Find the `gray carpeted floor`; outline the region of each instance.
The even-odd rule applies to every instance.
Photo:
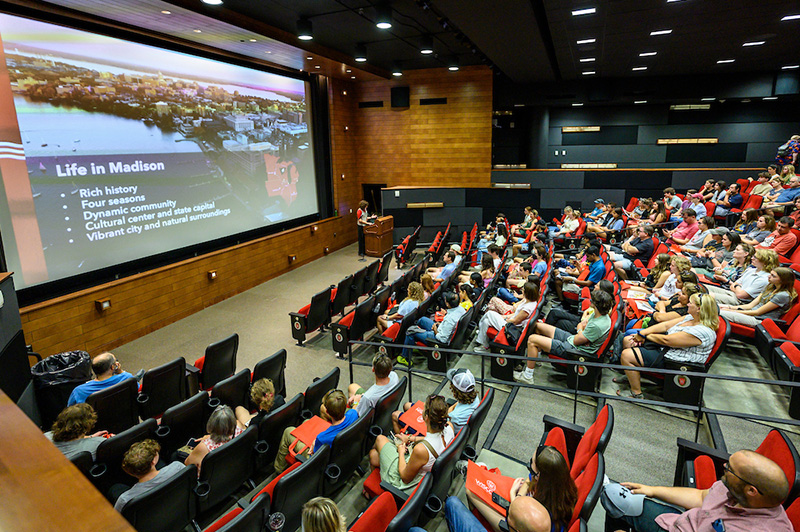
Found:
[[[340,388],[344,389],[350,380],[348,364],[335,358],[332,350],[330,332],[312,333],[304,347],[297,346],[291,337],[288,313],[306,305],[313,294],[367,264],[358,261],[355,244],[295,270],[116,349],[115,354],[129,371],[156,366],[182,355],[189,363],[202,355],[207,345],[237,331],[240,337],[237,369],[252,368],[256,362],[282,348],[288,351],[286,374],[289,397],[302,391],[311,383],[313,377],[322,375],[335,365],[342,369]],[[605,454],[608,475],[612,478],[658,484],[671,484],[676,458],[675,437],[694,439],[695,425],[692,415],[661,407],[651,407],[614,401],[616,422],[612,440]],[[570,394],[521,389],[498,433],[492,449],[524,463],[536,449],[542,433],[542,416],[546,414],[573,421],[573,401]],[[706,405],[713,408],[787,417],[788,399],[786,393],[773,387],[709,381],[706,387]],[[771,374],[753,347],[733,341],[712,368],[712,373],[772,378]],[[769,427],[732,418],[720,419],[729,450],[757,447]],[[360,480],[352,482],[352,489],[341,492],[336,498],[349,521],[367,505],[361,495]],[[491,429],[508,397],[509,386],[499,385],[493,406],[481,432],[481,443]],[[434,390],[440,382],[414,375],[412,383],[414,400],[423,398]],[[549,368],[541,367],[536,370],[536,383],[565,387],[564,378]],[[591,423],[596,407],[590,400],[578,404],[576,423],[586,426]],[[353,368],[355,382],[368,386],[373,378],[370,367]],[[466,355],[457,362],[458,367],[469,367],[477,376],[480,372],[480,358]],[[593,532],[602,530],[602,507],[598,505],[589,527]],[[613,394],[618,385],[611,383],[610,371],[601,381],[601,392]],[[356,352],[356,359],[370,362],[373,349],[361,347]],[[440,517],[426,526],[430,532],[447,530]],[[656,387],[644,387],[647,398],[657,398]],[[455,482],[452,492],[463,497],[463,483]],[[705,427],[700,427],[700,441],[706,443],[708,439]],[[486,459],[508,460],[487,450]],[[392,266],[391,279],[402,273]]]

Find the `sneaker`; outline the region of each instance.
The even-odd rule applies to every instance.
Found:
[[[490,351],[490,349],[485,347],[481,345],[476,345],[476,346],[473,351],[479,353],[489,353]]]
[[[140,369],[134,376],[134,377],[137,382],[141,382],[142,379],[145,373],[145,371],[144,369]]]
[[[407,367],[411,367],[413,365],[411,361],[402,356],[398,356],[397,359],[397,363]]]
[[[455,465],[455,469],[462,477],[466,478],[467,474],[468,463],[467,460],[458,460]]]
[[[516,372],[513,373],[513,377],[515,381],[528,384],[534,384],[533,376],[526,376],[524,371]]]

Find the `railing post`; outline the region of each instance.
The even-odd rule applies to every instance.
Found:
[[[484,361],[485,363],[484,355],[482,354],[480,355],[481,371],[481,396],[482,398],[485,394],[484,388],[485,372],[485,366]]]
[[[577,424],[577,413],[578,391],[579,380],[578,373],[576,370],[577,366],[569,365],[568,370],[572,370],[575,374],[575,382],[573,402],[573,421],[572,419],[573,424]]]
[[[696,425],[695,437],[694,439],[695,443],[698,443],[700,427],[702,417],[702,413],[703,405],[702,407],[705,378],[701,378],[700,385],[698,400],[698,407]]]
[[[350,383],[355,382],[354,378],[353,361],[352,357],[353,345],[352,343],[348,343],[348,361],[349,367]]]

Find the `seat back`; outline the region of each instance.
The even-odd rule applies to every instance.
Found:
[[[311,417],[319,413],[321,404],[325,394],[329,391],[337,388],[340,375],[340,368],[335,367],[324,376],[313,382],[306,390],[304,394],[303,411],[305,417],[309,411]]]
[[[706,373],[721,353],[731,333],[731,327],[729,322],[721,316],[719,316],[719,325],[716,334],[716,340],[709,355],[705,364],[704,365]]]
[[[373,329],[376,324],[376,316],[372,313],[376,304],[376,300],[375,296],[371,296],[360,303],[355,308],[353,320],[350,327],[350,332],[349,336],[350,340],[358,340],[362,339],[365,333]],[[388,293],[387,298],[388,301]]]
[[[469,327],[469,323],[472,321],[475,310],[474,304],[470,309],[465,312],[459,319],[453,332],[449,344],[452,349],[460,349],[465,342]]]
[[[139,414],[142,419],[160,416],[164,411],[186,399],[186,384],[185,371],[186,361],[182,356],[172,361],[149,370],[144,375],[141,382],[141,389],[138,396]]]
[[[251,375],[250,370],[246,368],[240,371],[234,375],[217,383],[210,395],[212,404],[216,404],[215,398],[222,404],[226,405],[234,409],[238,406],[249,405],[249,389],[251,381]]]
[[[89,451],[82,451],[73,455],[70,460],[76,468],[88,478],[90,477],[90,470],[94,463],[93,457]]]
[[[373,426],[379,426],[384,434],[388,434],[392,427],[391,417],[393,412],[398,410],[407,386],[407,377],[403,376],[394,387],[387,392],[376,404],[374,410]]]
[[[312,297],[306,321],[306,327],[305,332],[311,332],[316,330],[328,322],[331,315],[330,309],[331,291],[331,287],[327,288],[319,292]]]
[[[602,453],[596,453],[589,461],[586,467],[579,477],[575,479],[577,490],[578,498],[570,525],[580,518],[588,521],[599,498],[602,487],[603,479],[605,472],[604,461]]]
[[[431,307],[436,305],[440,298],[442,293],[442,286],[440,283],[440,286],[434,289],[430,296],[421,302],[418,308],[417,313],[419,317],[425,316]]]
[[[342,311],[347,307],[351,300],[350,291],[351,293],[351,286],[353,283],[352,275],[348,275],[337,284],[335,296],[331,302],[330,311],[331,316],[344,312]]]
[[[384,532],[405,532],[415,525],[424,507],[433,484],[433,475],[426,474],[388,525]]]
[[[298,393],[279,408],[274,410],[261,419],[258,425],[259,435],[259,441],[266,442],[267,446],[264,454],[258,457],[259,471],[264,472],[271,470],[280,445],[281,438],[284,431],[287,427],[296,425],[299,421],[303,403],[303,394]]]
[[[778,429],[772,429],[768,434],[756,451],[760,454],[770,459],[780,466],[787,478],[790,486],[789,494],[784,504],[786,508],[797,498],[800,493],[800,457],[795,447],[788,438],[784,432]]]
[[[265,530],[269,530],[268,525],[270,500],[270,496],[259,496],[244,510],[237,513],[234,517],[223,524],[219,525],[214,524],[204,532],[262,532]]]
[[[238,350],[239,338],[238,334],[236,333],[222,340],[212,344],[206,348],[203,367],[200,373],[200,384],[205,389],[210,389],[218,382],[234,374],[236,366],[236,355]]]
[[[389,492],[384,492],[373,501],[349,529],[349,532],[383,532],[387,530],[387,527],[397,514],[397,506],[393,495]],[[406,531],[416,523],[412,522],[402,531]]]
[[[360,296],[365,293],[364,287],[367,274],[367,267],[364,267],[353,275],[351,287],[350,299],[349,303],[352,304],[356,302]]]
[[[321,494],[323,472],[327,463],[330,450],[329,445],[324,445],[310,456],[311,457],[294,470],[287,473],[280,478],[274,488],[271,504],[271,512],[280,512],[284,514],[286,520],[283,530],[295,530],[300,527],[302,507],[307,501]]]
[[[86,399],[86,403],[93,407],[97,415],[96,429],[107,430],[112,433],[119,433],[137,424],[139,420],[137,396],[138,396],[138,384],[135,379],[129,378],[105,389],[92,394]]]
[[[467,424],[469,428],[469,433],[466,444],[467,445],[473,448],[477,448],[477,442],[479,435],[480,429],[488,414],[493,402],[494,396],[494,389],[490,386],[485,393],[483,398],[479,404],[475,409],[469,418]]]
[[[252,382],[255,382],[263,378],[267,378],[271,380],[276,394],[286,397],[285,369],[286,365],[287,353],[285,349],[281,349],[274,354],[258,362],[255,366],[252,373]]]
[[[196,498],[193,489],[197,481],[197,469],[195,465],[189,465],[166,482],[130,500],[123,508],[122,515],[138,532],[161,532],[165,530],[182,530],[190,524],[196,516],[197,510]]]
[[[378,273],[381,266],[381,261],[377,260],[368,265],[367,269],[364,286],[364,293],[371,293],[376,287],[378,283]]]
[[[390,267],[391,265],[392,252],[390,251],[383,255],[382,259],[381,264],[377,278],[377,282],[380,284],[385,283],[388,281]]]
[[[364,442],[367,438],[369,429],[372,423],[373,411],[371,410],[358,418],[356,422],[347,427],[336,435],[331,445],[329,460],[323,487],[323,494],[329,495],[339,489],[347,482],[359,465],[365,455]]]
[[[576,479],[584,470],[592,457],[598,452],[602,453],[605,449],[613,432],[614,420],[613,408],[609,405],[605,405],[601,410],[596,419],[583,435],[576,449],[572,461],[571,476]]]
[[[391,290],[391,286],[384,286],[379,290],[375,293],[374,300],[374,308],[378,308],[376,312],[374,312],[376,318],[380,315],[384,314],[388,307],[389,300],[392,294]],[[375,319],[371,320],[374,327],[375,322]]]
[[[132,444],[148,439],[155,439],[158,425],[155,419],[151,418],[137,425],[117,434],[101,443],[97,448],[95,455],[95,463],[90,472],[91,480],[100,491],[104,493],[112,484],[120,484],[131,485],[136,481],[121,469],[122,458]]]
[[[446,500],[452,481],[455,469],[456,462],[460,459],[462,453],[466,445],[469,433],[469,426],[462,428],[456,436],[434,462],[430,474],[433,478],[431,489],[429,496],[437,496],[442,503]]]
[[[208,494],[204,497],[199,497],[197,510],[201,513],[225,500],[239,489],[248,479],[254,468],[254,461],[255,445],[258,438],[258,427],[248,427],[245,431],[228,442],[210,452],[204,457],[200,467],[199,488],[206,482],[208,486]]]
[[[189,438],[197,437],[206,433],[205,426],[205,406],[209,394],[199,391],[196,395],[166,410],[162,416],[160,425],[158,429],[158,439],[162,449],[162,456],[167,456],[188,442]]]

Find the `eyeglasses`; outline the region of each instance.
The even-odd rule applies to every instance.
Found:
[[[734,476],[742,481],[746,484],[753,486],[758,492],[763,494],[763,492],[755,485],[751,482],[743,478],[734,472],[730,467],[729,462],[725,462],[723,465],[724,470],[730,473]]]
[[[530,463],[527,464],[527,468],[529,471],[529,480],[539,479],[538,478],[540,474],[540,473],[536,471],[534,471],[530,464]]]

